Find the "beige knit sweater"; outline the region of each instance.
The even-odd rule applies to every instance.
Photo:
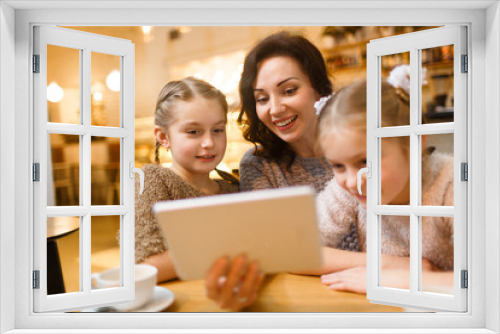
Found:
[[[346,193],[337,183],[336,179],[332,179],[318,196],[317,201],[317,208],[321,237],[323,244],[337,249],[344,238],[348,233],[353,222],[357,225],[360,246],[362,251],[366,251],[366,212],[353,197]],[[424,154],[422,161],[422,205],[453,206],[454,189],[453,182],[453,157],[448,155],[436,152],[431,149]],[[422,255],[442,270],[453,270],[453,217],[422,217]],[[410,230],[409,217],[399,216],[382,216],[382,253],[401,256],[409,256],[410,242]]]
[[[145,175],[144,189],[143,194],[139,194],[139,178],[136,176],[135,193],[135,258],[136,262],[140,262],[149,256],[163,252],[168,248],[164,239],[155,216],[151,208],[157,201],[182,199],[206,196],[207,194],[189,184],[174,172],[170,169],[162,167],[156,164],[148,164],[142,168]],[[223,180],[216,180],[220,186],[219,194],[238,192],[238,186]]]

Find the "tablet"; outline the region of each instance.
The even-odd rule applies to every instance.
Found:
[[[182,280],[203,279],[215,261],[222,256],[234,257],[244,252],[249,260],[256,260],[261,271],[265,273],[312,270],[320,268],[322,264],[321,248],[315,206],[315,193],[312,187],[301,186],[203,197],[191,199],[157,202],[153,208],[167,244],[177,273]]]

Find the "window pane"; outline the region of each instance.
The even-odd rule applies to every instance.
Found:
[[[94,278],[91,285],[95,288],[116,287],[121,286],[120,280],[121,276],[120,271],[120,245],[118,239],[120,231],[120,216],[91,216],[91,274],[107,272],[106,275],[106,280],[110,281],[108,286],[104,286],[104,282],[98,283]],[[100,277],[104,279],[105,277]]]
[[[120,200],[120,138],[110,138],[93,136],[91,139],[91,205],[120,205]]]
[[[380,232],[382,264],[381,272],[381,287],[404,289],[409,290],[410,282],[410,220],[409,216],[396,216],[384,215],[380,216],[381,226]],[[401,257],[401,262],[397,269],[383,268],[388,265],[387,261],[394,261],[394,258],[390,258],[384,257],[384,254]]]
[[[80,141],[78,135],[49,134],[50,152],[49,163],[49,170],[51,170],[49,177],[49,181],[47,185],[47,206],[64,206],[79,205],[79,176],[80,156],[79,151]]]
[[[396,91],[397,98],[403,105],[408,106],[408,109],[403,109],[394,103],[394,94],[383,94],[380,99],[381,103],[381,127],[398,126],[410,125],[409,109],[410,87],[409,67],[407,70],[400,68],[393,70],[400,65],[410,65],[410,52],[404,52],[404,53],[382,56],[381,59],[381,69],[382,77],[389,82],[392,86],[396,88],[395,93]]]
[[[80,254],[79,231],[80,221],[79,217],[47,217],[47,284],[48,294],[58,294],[68,292],[75,292],[80,291],[80,287],[79,274]]]
[[[91,93],[92,97],[91,104],[91,125],[119,127],[120,123],[120,57],[117,56],[93,52],[91,54]]]
[[[409,137],[401,137],[383,138],[381,141],[381,162],[380,160],[381,172],[381,195],[379,200],[381,205],[408,205],[410,197],[410,170]]]
[[[443,46],[421,50],[422,67],[425,74],[425,80],[422,80],[422,107],[423,123],[453,122],[454,98],[454,45]]]
[[[80,50],[57,46],[47,45],[47,100],[48,118],[49,122],[76,124],[80,124]]]
[[[449,294],[453,294],[453,264],[454,254],[453,233],[454,229],[453,227],[454,221],[453,217],[421,217],[422,237],[422,243],[421,247],[422,251],[422,257],[428,260],[433,265],[437,267],[440,271],[429,271],[422,267],[422,280],[421,291]]]
[[[454,145],[454,134],[439,134],[437,135],[429,135],[421,137],[422,145],[426,147],[423,151],[421,160],[422,166],[421,180],[422,188],[422,205],[445,206],[454,206],[454,200],[453,188],[454,178],[454,163],[453,159]]]

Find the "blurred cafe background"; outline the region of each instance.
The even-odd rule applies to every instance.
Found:
[[[226,94],[230,108],[227,127],[228,143],[226,156],[218,168],[237,175],[240,158],[252,146],[243,139],[237,121],[239,100],[238,85],[245,55],[252,45],[272,33],[283,30],[306,37],[322,51],[336,91],[366,75],[366,44],[371,40],[426,29],[433,27],[395,26],[366,26],[260,27],[146,26],[94,26],[66,28],[130,40],[135,46],[135,150],[136,168],[154,161],[155,139],[153,133],[153,116],[157,94],[166,82],[189,76],[194,76],[209,82]],[[79,124],[80,87],[79,66],[79,51],[55,46],[48,46],[47,95],[50,122]],[[453,46],[422,50],[422,64],[426,69],[426,80],[422,88],[423,95],[422,106],[424,122],[453,122]],[[109,126],[120,126],[120,59],[116,56],[96,53],[92,53],[91,88],[92,125]],[[53,196],[49,196],[49,205],[79,205],[79,136],[50,134]],[[120,140],[115,138],[93,137],[91,147],[91,201],[92,205],[111,205],[120,203],[120,182],[119,178]],[[92,272],[99,271],[119,265],[119,260],[114,260],[119,251],[116,235],[120,225],[118,217],[92,217]],[[58,240],[66,291],[79,291],[78,277],[71,268],[78,268],[78,231]],[[394,66],[409,63],[409,53],[382,57],[382,72],[387,75]],[[447,135],[438,135],[428,141],[438,145],[445,151],[453,151],[453,140]],[[172,160],[165,150],[161,150],[161,163],[167,167]]]

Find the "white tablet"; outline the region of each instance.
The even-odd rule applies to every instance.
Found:
[[[165,238],[177,272],[180,278],[185,280],[202,279],[216,260],[222,256],[234,257],[244,252],[249,260],[256,260],[262,272],[269,273],[318,269],[322,264],[321,249],[315,209],[315,195],[313,187],[295,187],[202,197],[192,199],[158,202],[153,208]]]

